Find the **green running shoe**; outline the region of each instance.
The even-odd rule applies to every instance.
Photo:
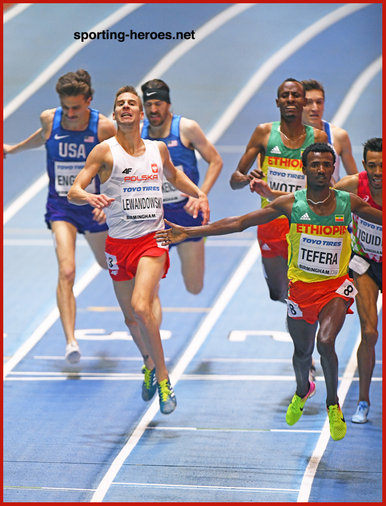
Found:
[[[331,405],[327,408],[330,427],[330,433],[333,440],[339,440],[343,439],[346,433],[347,427],[344,417],[339,404],[334,404],[336,405]]]
[[[160,404],[160,409],[163,414],[169,414],[175,410],[177,403],[175,395],[172,387],[171,386],[169,378],[165,378],[167,379],[161,381],[158,385],[159,400]]]
[[[151,400],[154,395],[156,391],[157,384],[156,383],[155,368],[152,370],[148,369],[144,364],[141,371],[144,373],[144,380],[142,384],[142,398],[145,402]]]
[[[305,397],[302,398],[295,393],[290,404],[289,404],[286,415],[286,421],[288,425],[293,425],[299,420],[303,413],[303,408],[308,398],[314,394],[316,388],[315,383],[311,381],[309,390]]]

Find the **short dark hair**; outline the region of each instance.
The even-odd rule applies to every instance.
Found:
[[[367,152],[369,151],[378,152],[382,152],[382,138],[371,138],[364,143],[363,158],[364,162],[366,163],[367,156]]]
[[[170,92],[169,86],[162,80],[158,79],[153,79],[144,83],[141,87],[142,92],[144,93],[146,89],[163,89],[167,91],[168,92]]]
[[[83,95],[86,100],[91,97],[92,99],[94,91],[91,86],[91,78],[88,72],[84,69],[80,69],[75,72],[69,72],[59,78],[56,85],[56,90],[59,96],[74,96]]]
[[[319,143],[314,143],[306,147],[302,154],[302,161],[303,167],[307,167],[307,158],[309,153],[312,152],[318,152],[325,153],[329,152],[332,154],[333,158],[333,163],[335,166],[336,159],[336,155],[335,151],[333,147],[326,143],[317,142]]]
[[[305,90],[304,86],[302,82],[294,78],[290,78],[292,77],[285,79],[279,86],[277,90],[277,98],[279,98],[279,94],[282,87],[286,82],[295,82],[299,84],[302,88],[303,90],[303,94],[305,97]]]
[[[303,80],[302,83],[304,87],[305,91],[316,90],[318,90],[322,92],[323,96],[324,99],[325,97],[325,93],[323,85],[318,81],[316,80],[310,79],[308,80]]]
[[[137,96],[139,100],[140,109],[141,111],[143,110],[142,101],[136,90],[133,86],[129,85],[124,85],[126,86],[122,86],[116,93],[113,110],[115,110],[117,100],[118,96],[124,93],[132,93],[132,94]]]

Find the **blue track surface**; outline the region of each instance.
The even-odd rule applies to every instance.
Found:
[[[206,286],[196,297],[184,291],[176,251],[171,252],[172,267],[162,287],[164,345],[169,369],[175,373],[178,408],[167,418],[140,399],[141,363],[137,349],[127,333],[107,272],[96,272],[77,297],[77,330],[83,358],[75,367],[63,362],[64,340],[61,325],[55,315],[56,261],[51,237],[43,222],[46,192],[43,188],[6,221],[4,230],[5,362],[10,365],[19,352],[21,357],[7,372],[4,384],[4,498],[5,502],[297,502],[304,496],[304,473],[325,431],[325,387],[316,351],[317,392],[307,404],[302,420],[291,429],[285,422],[285,412],[294,390],[291,343],[285,331],[285,306],[269,300],[255,238],[255,230],[206,240]],[[260,204],[247,190],[231,191],[228,181],[257,123],[279,119],[274,99],[278,85],[287,77],[320,79],[327,91],[326,118],[332,119],[358,77],[381,55],[382,4],[368,4],[316,33],[276,65],[273,58],[320,19],[346,5],[338,4],[251,4],[208,34],[199,29],[231,8],[233,4],[143,4],[108,29],[119,31],[196,31],[202,38],[160,75],[170,85],[174,111],[197,120],[207,134],[227,122],[223,115],[244,87],[268,61],[266,73],[226,126],[213,133],[213,139],[224,160],[223,172],[210,195],[211,219],[248,212]],[[306,502],[381,502],[382,496],[382,322],[372,385],[370,421],[362,427],[349,422],[359,395],[355,356],[359,333],[358,315],[348,316],[337,341],[341,399],[348,426],[347,436],[340,442],[327,441]],[[4,120],[5,142],[18,142],[38,128],[40,111],[58,105],[54,85],[61,74],[83,66],[90,72],[96,92],[92,105],[108,116],[116,90],[123,84],[139,85],[152,69],[178,45],[177,41],[134,41],[95,41],[83,47]],[[127,4],[66,5],[37,3],[4,24],[4,99],[7,106],[73,43],[73,31],[89,30]],[[364,140],[381,134],[381,74],[379,70],[364,87],[342,126],[349,132],[359,168]],[[4,206],[6,210],[46,171],[44,149],[8,157],[4,164]],[[93,268],[94,260],[83,238],[77,240],[77,281]],[[128,441],[130,449],[110,477],[105,475]],[[23,354],[23,347],[33,335],[39,336],[31,350]],[[131,438],[140,432],[139,440],[134,444]]]

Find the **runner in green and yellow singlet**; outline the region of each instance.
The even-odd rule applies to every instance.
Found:
[[[280,121],[259,124],[254,131],[243,155],[235,171],[231,177],[230,184],[233,189],[243,188],[256,178],[261,178],[269,184],[271,188],[289,192],[293,192],[305,186],[305,179],[302,169],[301,155],[305,148],[315,142],[328,142],[326,133],[311,126],[304,126],[302,120],[302,114],[305,103],[305,91],[302,83],[292,78],[288,78],[279,87],[277,91],[276,104],[280,111]],[[265,276],[271,299],[285,302],[288,287],[287,268],[287,248],[286,235],[288,231],[288,223],[283,215],[268,225],[259,225],[257,233]],[[255,168],[249,171],[257,158],[260,168]],[[266,206],[268,201],[262,198],[262,207]]]
[[[331,177],[334,169],[335,151],[326,143],[316,143],[307,147],[302,155],[303,171],[307,179],[307,188],[279,197],[261,209],[242,216],[226,218],[201,227],[182,227],[169,223],[172,228],[156,233],[157,239],[164,245],[179,242],[188,238],[227,234],[242,231],[249,227],[269,223],[283,214],[291,225],[287,236],[289,251],[289,285],[287,305],[287,317],[288,329],[294,344],[293,364],[296,380],[296,391],[286,413],[286,422],[292,426],[300,419],[306,400],[315,392],[315,383],[308,379],[317,328],[319,323],[316,339],[327,390],[326,402],[332,439],[339,440],[345,436],[347,428],[339,403],[337,394],[338,378],[338,360],[335,350],[335,341],[354,300],[357,291],[348,275],[348,265],[350,257],[350,238],[348,230],[352,211],[361,218],[377,224],[382,224],[382,213],[354,194],[336,190],[330,187]]]

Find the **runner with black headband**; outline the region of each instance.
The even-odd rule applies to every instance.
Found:
[[[207,195],[220,174],[223,164],[220,155],[205,135],[197,122],[172,113],[169,86],[163,81],[156,78],[145,83],[141,86],[146,117],[141,134],[142,138],[163,141],[167,146],[174,165],[185,173],[195,184],[199,184],[199,173],[195,151],[197,151],[208,164],[208,168],[200,189]],[[178,244],[177,249],[181,264],[181,269],[186,289],[191,293],[198,294],[202,290],[204,277],[205,263],[204,240],[200,237]],[[202,224],[202,215],[193,215],[193,210],[195,198],[185,195],[172,186],[168,181],[164,180],[163,189],[164,213],[166,219],[185,226],[196,226]]]

